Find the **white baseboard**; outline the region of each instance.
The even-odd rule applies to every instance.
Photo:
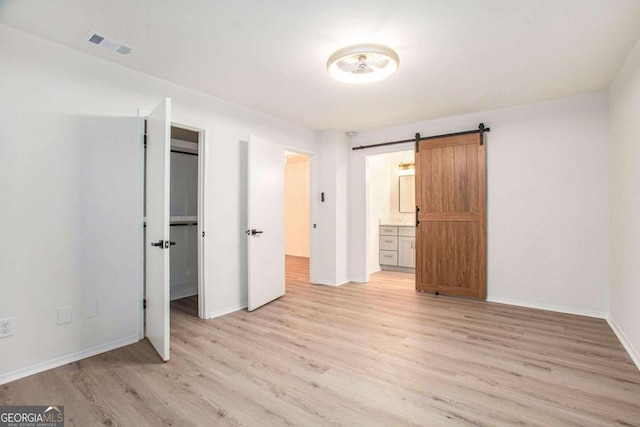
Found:
[[[487,301],[497,303],[531,308],[576,315],[577,315],[602,319],[607,319],[607,313],[569,307],[530,302],[494,297],[487,297]]]
[[[198,294],[198,282],[190,282],[179,285],[175,285],[170,287],[170,300],[172,301],[178,299],[192,296]]]
[[[637,351],[622,331],[614,320],[609,316],[607,316],[606,319],[609,325],[625,349],[638,369],[640,370],[640,352]]]
[[[249,306],[247,302],[244,303],[216,310],[213,311],[207,314],[206,319],[211,319],[225,315],[239,310],[245,309]]]
[[[381,271],[381,267],[379,266],[378,266],[374,268],[370,271],[367,273],[370,275],[378,272]]]
[[[351,277],[349,280],[349,282],[356,283],[368,283],[370,278],[368,273],[367,276],[361,276]]]
[[[341,286],[350,283],[350,281],[348,277],[342,277],[344,278],[340,278],[337,280],[337,284],[334,286]]]
[[[342,280],[337,282],[337,283],[332,281],[321,279],[314,283],[315,284],[337,287],[351,282],[348,280]]]
[[[136,335],[114,341],[84,350],[59,357],[52,360],[40,363],[11,372],[0,375],[0,385],[4,384],[64,365],[83,359],[87,358],[128,345],[133,344],[139,341],[137,334]]]

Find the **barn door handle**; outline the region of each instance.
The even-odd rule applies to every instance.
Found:
[[[415,219],[416,227],[418,226],[420,222],[418,218],[418,214],[420,210],[420,208],[416,205],[415,215]]]

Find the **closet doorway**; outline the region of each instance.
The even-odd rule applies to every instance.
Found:
[[[312,254],[311,189],[311,156],[291,151],[285,151],[285,273],[289,280],[301,280],[310,283],[310,262]]]
[[[171,140],[169,161],[170,167],[169,203],[170,221],[169,228],[170,244],[169,271],[169,299],[172,307],[196,317],[205,318],[204,299],[204,287],[203,244],[204,230],[202,218],[203,208],[203,151],[204,131],[173,123],[170,128]],[[147,165],[145,155],[145,170]],[[145,254],[148,249],[145,245]]]
[[[170,240],[175,245],[171,247],[170,258],[170,299],[172,308],[196,317],[204,317],[202,310],[201,279],[202,275],[201,260],[200,256],[202,235],[200,224],[201,201],[200,190],[202,186],[200,161],[203,132],[196,130],[172,124],[171,130],[170,177]]]
[[[205,318],[204,245],[204,230],[204,161],[205,133],[203,129],[176,123],[172,120],[171,98],[165,98],[152,112],[138,110],[138,116],[145,119],[141,121],[144,138],[144,162],[142,166],[144,181],[144,217],[142,231],[144,243],[141,248],[144,269],[141,293],[142,301],[139,319],[139,339],[146,337],[163,360],[168,362],[170,354],[171,286],[182,285],[173,292],[173,297],[186,296],[193,287],[188,280],[176,284],[176,278],[195,278],[196,288],[195,295],[191,295],[193,308],[190,314],[177,313]],[[197,157],[195,171],[171,173],[181,162],[175,160],[174,152],[178,154],[187,154]],[[188,257],[195,248],[195,273],[186,271],[177,276],[172,260]],[[195,245],[188,244],[189,239],[172,230],[175,226],[196,227]],[[176,182],[189,187],[182,192],[180,186],[175,191]],[[175,208],[181,198],[186,207]],[[187,186],[188,181],[196,182]],[[182,241],[179,246],[176,238]]]

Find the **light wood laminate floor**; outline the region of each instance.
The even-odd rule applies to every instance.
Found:
[[[285,425],[309,426],[322,425],[371,426],[422,425],[426,426],[451,425],[564,425],[581,426],[640,425],[640,374],[604,320],[414,292],[412,275],[390,272],[375,273],[368,284],[349,284],[336,288],[309,284],[307,259],[287,257],[287,296],[249,314],[245,309],[207,322],[193,317],[194,300],[173,303],[171,327],[171,361],[162,364],[147,341],[142,342],[0,386],[0,404],[64,404],[68,425],[177,426],[241,425],[260,426]]]

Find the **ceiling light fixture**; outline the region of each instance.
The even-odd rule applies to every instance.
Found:
[[[330,75],[337,80],[347,83],[354,84],[364,84],[376,82],[384,79],[392,75],[397,69],[399,65],[399,58],[396,52],[386,46],[374,44],[357,45],[349,46],[339,50],[332,54],[327,63],[327,69]]]

